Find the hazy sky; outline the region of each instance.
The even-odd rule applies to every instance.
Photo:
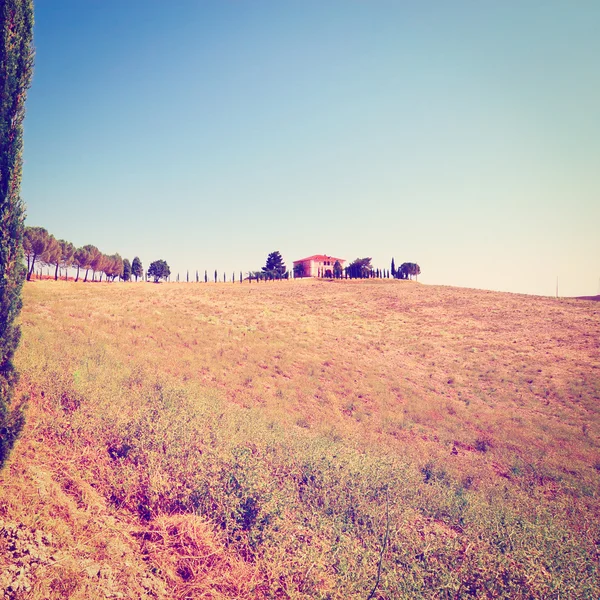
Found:
[[[325,253],[349,259],[371,255],[376,266],[388,267],[391,259],[420,263],[423,282],[552,295],[559,275],[561,295],[600,294],[600,1],[419,2],[364,0],[272,1],[36,0],[36,69],[26,108],[23,195],[27,205],[27,224],[44,226],[56,236],[130,258],[138,254],[146,268],[153,259],[165,258],[175,273],[260,269],[270,251],[280,250],[287,265],[309,254]]]

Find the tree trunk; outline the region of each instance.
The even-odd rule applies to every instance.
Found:
[[[80,266],[78,264],[77,267],[77,272],[75,282],[77,282],[79,277]]]
[[[88,273],[89,269],[86,269],[85,277],[84,279],[84,283],[87,282]]]
[[[30,269],[27,275],[27,278],[28,282],[31,278],[31,274],[32,275],[34,271],[35,261],[37,257],[36,258],[35,252],[34,254],[31,261]]]
[[[55,271],[54,278],[56,282],[58,279],[58,274],[59,264],[57,261],[55,268]]]

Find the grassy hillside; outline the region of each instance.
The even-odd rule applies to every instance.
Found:
[[[10,598],[377,598],[597,598],[600,594],[600,311],[599,304],[384,281],[337,282],[302,281],[255,284],[75,284],[71,282],[33,282],[24,287],[23,340],[16,358],[29,411],[26,430],[0,479],[0,586]]]

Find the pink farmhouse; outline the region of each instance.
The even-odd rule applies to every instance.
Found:
[[[337,260],[340,264],[342,270],[346,263],[345,259],[324,255],[314,255],[309,257],[302,259],[293,262],[294,274],[297,277],[334,277],[334,266]]]

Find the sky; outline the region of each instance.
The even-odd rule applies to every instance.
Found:
[[[374,266],[387,269],[391,262],[418,262],[422,271],[420,282],[554,296],[558,276],[560,296],[600,295],[600,1],[529,1],[275,0],[36,0],[36,66],[27,104],[22,195],[27,207],[27,225],[43,226],[57,237],[131,259],[139,255],[145,268],[156,259],[166,259],[173,274],[244,271],[261,269],[269,252],[279,250],[287,264],[315,253],[345,258],[372,257]]]

